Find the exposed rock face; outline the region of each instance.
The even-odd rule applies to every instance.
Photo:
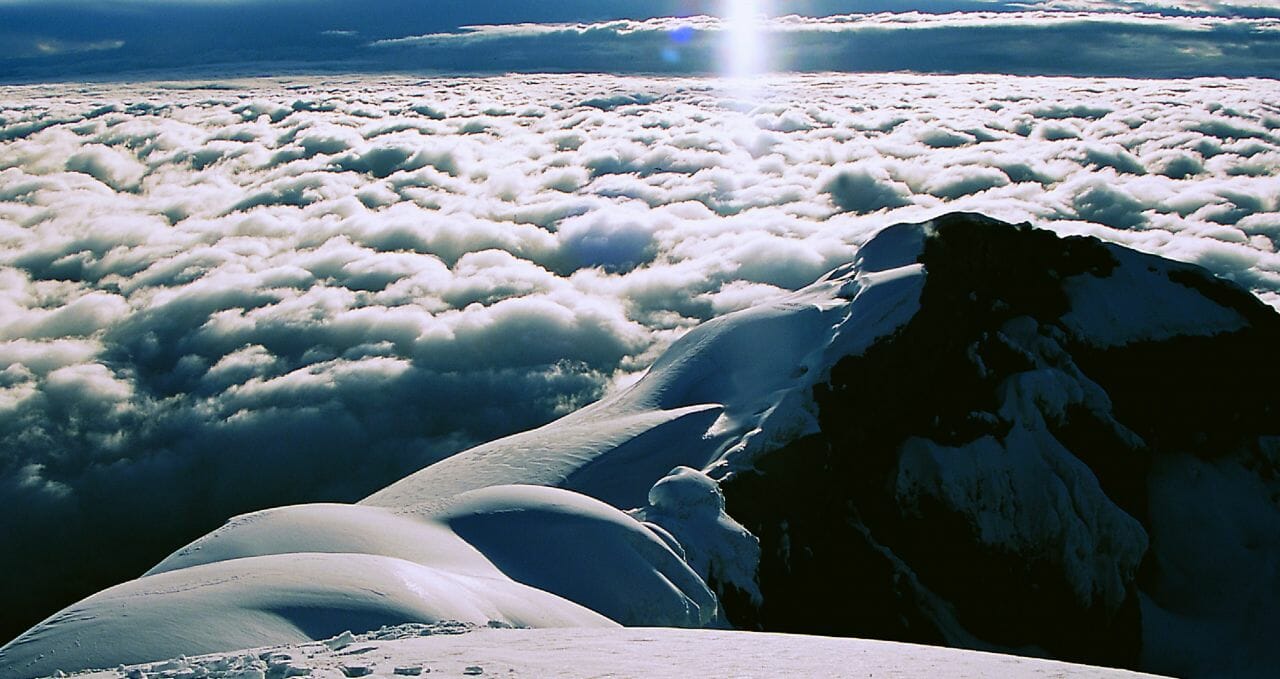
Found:
[[[837,362],[814,391],[821,431],[757,458],[753,467],[722,480],[729,514],[761,539],[760,605],[728,593],[723,599],[731,620],[741,626],[1009,649],[1083,661],[1186,673],[1206,672],[1222,660],[1180,651],[1181,639],[1211,626],[1219,635],[1244,635],[1275,617],[1280,532],[1268,532],[1280,515],[1276,435],[1280,433],[1280,365],[1270,357],[1280,344],[1280,316],[1248,293],[1201,270],[1078,236],[1061,239],[1050,233],[960,213],[923,225],[892,226],[924,232],[920,261],[927,271],[919,313],[897,333]],[[1263,642],[1245,651],[1246,640],[1231,639],[1239,673],[1274,667]],[[1170,495],[1181,478],[1200,478],[1206,464],[1227,482],[1199,485],[1194,496]],[[1215,562],[1201,554],[1211,544],[1237,560]],[[1270,596],[1269,604],[1242,612],[1246,600]]]

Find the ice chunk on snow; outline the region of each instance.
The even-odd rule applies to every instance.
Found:
[[[755,577],[760,557],[759,540],[725,512],[725,501],[717,483],[702,472],[686,467],[677,467],[653,486],[649,493],[649,505],[637,514],[671,532],[685,549],[687,562],[705,581],[731,584],[759,601],[761,597]]]
[[[323,641],[325,646],[332,650],[338,650],[346,647],[350,645],[355,641],[351,631],[347,630],[338,635]]]

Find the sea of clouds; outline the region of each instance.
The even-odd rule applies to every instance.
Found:
[[[78,596],[140,573],[169,551],[238,512],[309,500],[352,500],[463,447],[550,421],[633,379],[671,340],[702,321],[804,285],[849,258],[879,227],[960,209],[1033,222],[1066,234],[1090,234],[1210,268],[1280,307],[1280,85],[1270,80],[1147,81],[1003,77],[816,74],[733,82],[684,78],[519,75],[473,79],[345,78],[0,88],[0,507],[0,571],[8,637]]]
[[[485,74],[512,72],[585,72],[699,75],[746,71],[744,57],[759,71],[983,73],[1124,77],[1273,76],[1280,72],[1280,6],[1273,0],[786,0],[562,0],[554,3],[498,0],[422,4],[397,0],[283,0],[100,2],[96,0],[0,0],[0,82],[72,81],[89,77],[170,78],[174,72],[228,74],[359,72]]]

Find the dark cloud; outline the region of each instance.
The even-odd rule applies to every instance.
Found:
[[[860,212],[872,212],[883,209],[900,207],[910,204],[908,188],[895,182],[882,170],[878,172],[871,168],[853,168],[835,170],[823,186],[823,190],[831,196],[832,202],[842,210]]]

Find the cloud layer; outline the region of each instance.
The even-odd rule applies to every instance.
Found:
[[[111,77],[202,72],[228,73],[443,72],[462,74],[517,72],[578,72],[702,74],[743,72],[745,59],[757,70],[794,71],[985,73],[1154,77],[1231,76],[1274,77],[1280,73],[1280,11],[1271,0],[791,0],[787,2],[732,3],[709,0],[573,0],[539,3],[493,0],[425,5],[401,0],[374,0],[357,6],[338,0],[239,0],[235,2],[154,1],[101,3],[79,0],[0,0],[0,81],[61,80],[86,76]]]
[[[942,13],[909,11],[811,16],[791,15],[744,20],[704,15],[586,23],[530,23],[465,26],[458,30],[374,41],[388,63],[407,63],[416,57],[421,65],[457,70],[583,70],[595,72],[734,72],[740,69],[735,51],[752,53],[756,70],[869,72],[910,70],[923,72],[1094,75],[1159,77],[1208,75],[1275,76],[1280,68],[1280,18],[1190,13],[1122,12],[1103,6],[1085,11],[1048,7],[1024,11],[973,11]]]
[[[1273,81],[1168,81],[821,75],[762,81],[743,91],[710,80],[572,76],[512,76],[482,79],[309,79],[0,89],[0,505],[0,562],[13,633],[71,598],[141,572],[173,547],[240,511],[306,500],[353,500],[433,460],[478,442],[543,423],[634,377],[672,340],[699,322],[803,285],[845,260],[881,226],[967,209],[1104,238],[1211,268],[1280,307],[1280,87]]]

